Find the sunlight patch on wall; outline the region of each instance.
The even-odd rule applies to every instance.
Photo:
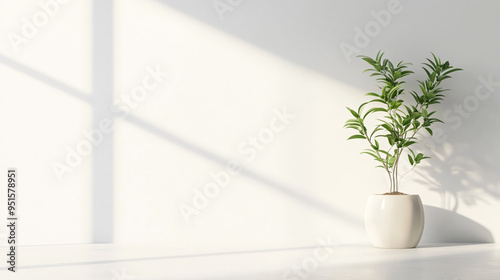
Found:
[[[91,88],[91,78],[92,52],[91,48],[92,40],[92,26],[91,1],[35,1],[7,1],[0,4],[0,19],[1,17],[0,33],[3,37],[0,41],[0,55],[16,62],[24,67],[42,74],[79,91],[85,94],[90,94]],[[2,9],[1,5],[5,5],[9,8]],[[0,64],[3,60],[0,56]]]
[[[22,228],[19,232],[19,239],[22,245],[45,244],[61,244],[89,242],[90,210],[91,161],[89,155],[60,181],[53,167],[54,162],[66,165],[74,160],[68,151],[77,149],[77,143],[85,138],[81,129],[89,129],[91,112],[90,105],[79,100],[30,76],[7,67],[0,65],[0,75],[3,81],[0,87],[2,98],[0,105],[0,129],[6,133],[0,140],[0,145],[3,151],[0,164],[5,169],[11,167],[18,168],[19,178],[19,216],[22,222]]]
[[[316,156],[318,149],[317,129],[332,130],[332,120],[317,108],[331,104],[329,94],[341,108],[343,100],[355,95],[362,95],[357,89],[295,64],[180,13],[157,1],[131,1],[116,3],[116,105],[126,111],[116,124],[116,237],[117,242],[134,242],[136,236],[148,236],[147,241],[164,243],[189,244],[197,240],[199,247],[218,249],[234,246],[261,247],[286,246],[308,236],[311,231],[333,232],[335,228],[334,219],[349,226],[350,230],[333,234],[339,240],[355,234],[360,230],[344,217],[322,208],[321,204],[332,200],[318,195],[330,186],[314,180]],[[232,178],[231,187],[221,192],[209,207],[201,212],[195,225],[186,227],[178,208],[180,203],[190,203],[195,189],[202,189],[211,179],[210,174],[224,168],[219,163],[234,159],[253,172],[253,177],[241,175]],[[281,124],[283,129],[269,134],[270,122],[279,115],[292,115]],[[265,143],[257,148],[251,147],[252,137],[263,138]],[[270,186],[265,180],[279,183],[282,187]],[[299,199],[300,193],[309,196],[311,200]],[[273,228],[272,232],[260,230],[265,228]],[[295,232],[288,238],[282,238],[290,232]],[[242,245],[240,240],[251,240]],[[256,204],[264,208],[255,210]],[[340,111],[334,116],[344,116]],[[333,202],[342,199],[338,195]],[[254,148],[255,155],[249,155]]]

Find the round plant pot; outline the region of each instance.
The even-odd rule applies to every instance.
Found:
[[[417,246],[421,238],[424,226],[424,210],[419,195],[370,195],[367,202],[365,212],[365,226],[368,237],[372,245],[378,248],[413,248]]]

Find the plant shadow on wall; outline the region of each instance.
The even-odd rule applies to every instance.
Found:
[[[473,147],[470,144],[460,143],[453,144],[448,142],[443,144],[441,149],[432,153],[432,159],[427,166],[422,166],[421,170],[415,172],[420,175],[415,181],[420,184],[427,186],[430,190],[438,193],[441,198],[441,206],[446,209],[456,213],[460,205],[471,206],[475,206],[482,203],[488,203],[488,198],[491,197],[496,199],[500,199],[500,191],[499,186],[494,184],[496,172],[500,169],[498,164],[487,163],[484,159],[479,159],[477,148]]]
[[[488,128],[497,127],[498,113],[500,84],[491,75],[487,77],[479,77],[475,92],[467,93],[459,91],[450,96],[442,111],[445,124],[441,130],[437,130],[433,137],[427,137],[419,148],[432,158],[417,171],[413,181],[440,195],[441,201],[441,208],[425,206],[425,210],[427,214],[426,229],[422,238],[424,242],[494,242],[492,235],[484,226],[457,213],[458,211],[467,207],[471,208],[494,204],[500,200],[500,178],[498,174],[500,167],[500,148],[498,144],[500,137],[500,131]],[[460,88],[471,88],[464,84]]]

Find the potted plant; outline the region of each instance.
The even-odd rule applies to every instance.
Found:
[[[380,89],[380,93],[367,93],[372,99],[363,103],[355,110],[347,108],[354,118],[346,120],[345,127],[357,132],[347,139],[360,139],[367,142],[368,148],[361,152],[370,156],[377,162],[377,167],[384,169],[388,176],[390,185],[389,192],[370,196],[367,202],[365,213],[365,225],[368,237],[374,247],[387,248],[411,248],[416,247],[422,235],[424,224],[424,215],[422,203],[418,195],[406,194],[399,191],[399,183],[402,177],[428,157],[421,153],[415,152],[412,148],[418,141],[417,134],[423,130],[432,135],[432,125],[442,121],[434,117],[435,111],[431,110],[432,105],[438,104],[443,100],[446,89],[440,87],[441,82],[451,77],[450,74],[461,69],[453,67],[448,61],[443,63],[441,59],[432,54],[433,58],[422,64],[427,78],[422,81],[418,81],[419,91],[409,91],[411,98],[403,87],[403,78],[415,73],[407,69],[410,64],[402,61],[395,65],[389,60],[383,58],[384,53],[379,52],[374,59],[366,56],[359,56],[371,66],[363,72],[371,72],[371,76],[376,77]],[[403,158],[407,159],[412,168],[402,176],[399,167]],[[373,121],[374,125],[370,131],[367,127],[367,120],[377,116]]]

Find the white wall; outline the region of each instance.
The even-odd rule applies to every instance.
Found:
[[[243,1],[127,0],[111,1],[74,1],[50,6],[52,15],[34,35],[29,32],[16,51],[8,37],[13,33],[23,36],[23,16],[31,20],[43,10],[36,1],[1,1],[1,12],[0,70],[1,168],[18,167],[20,178],[19,195],[20,241],[23,245],[102,242],[160,243],[189,252],[265,249],[314,245],[317,238],[329,236],[332,242],[366,242],[363,225],[363,209],[367,195],[388,190],[384,175],[368,157],[359,154],[364,144],[345,140],[351,133],[341,127],[348,116],[345,106],[356,106],[366,99],[363,94],[377,89],[372,79],[361,73],[367,66],[353,55],[341,50],[348,44],[369,56],[382,49],[390,59],[412,62],[419,78],[423,77],[418,65],[432,52],[464,69],[445,85],[452,89],[439,111],[448,124],[440,126],[444,135],[425,140],[432,159],[401,183],[403,192],[420,194],[428,212],[424,241],[455,242],[500,240],[500,225],[494,213],[500,211],[499,136],[497,126],[500,85],[498,28],[499,2],[439,1],[323,1],[319,0]],[[228,185],[205,202],[195,192],[213,187],[213,174]],[[482,79],[493,80],[492,93],[480,100],[473,96]],[[178,207],[193,207],[193,199],[207,207],[189,217],[189,225]],[[66,149],[85,151],[86,145],[93,147],[93,152],[79,160]],[[228,175],[228,162],[238,162],[242,168],[238,174]],[[54,170],[55,162],[68,166],[71,171],[58,176]],[[259,136],[268,142],[258,144],[258,150],[250,147],[251,137]],[[368,26],[371,36],[363,39],[358,32]],[[389,14],[381,26],[373,17]],[[282,121],[283,110],[294,117]],[[461,116],[456,106],[466,106]],[[1,198],[0,207],[5,210],[5,198]],[[94,144],[85,139],[89,132]]]

